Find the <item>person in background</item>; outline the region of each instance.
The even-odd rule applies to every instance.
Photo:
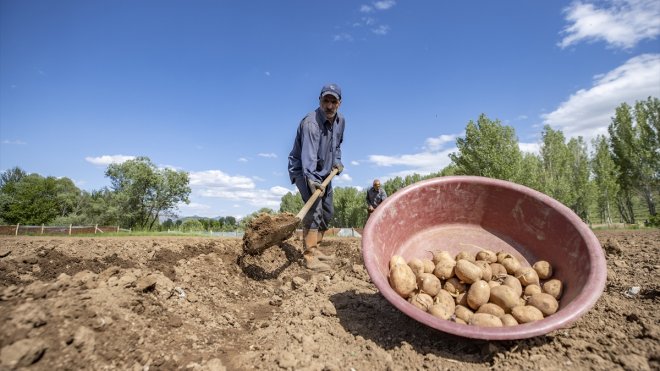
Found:
[[[321,190],[322,194],[314,203],[302,221],[304,246],[303,261],[306,268],[319,272],[327,271],[331,269],[325,261],[333,260],[334,256],[326,255],[318,249],[318,244],[327,229],[334,212],[332,183],[328,183],[327,187],[323,188],[322,183],[335,167],[340,174],[344,167],[341,160],[341,147],[345,124],[344,116],[338,110],[342,101],[341,88],[335,83],[322,86],[319,98],[319,108],[305,116],[298,126],[293,146],[288,158],[288,170],[291,182],[296,185],[305,204],[317,189]]]
[[[380,180],[376,179],[373,182],[373,186],[367,190],[366,197],[368,216],[370,216],[375,209],[388,197],[385,191],[381,186]]]

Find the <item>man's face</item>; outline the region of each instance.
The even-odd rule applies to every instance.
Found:
[[[328,94],[320,98],[320,106],[324,112],[326,116],[330,121],[334,120],[339,107],[342,102],[332,95]]]
[[[373,185],[376,190],[378,190],[379,189],[381,185],[380,182],[374,182]]]

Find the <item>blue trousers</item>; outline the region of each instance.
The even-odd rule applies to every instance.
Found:
[[[328,229],[334,213],[332,183],[329,183],[325,190],[324,195],[316,200],[302,221],[303,227],[310,229],[317,229],[320,231],[324,231]],[[296,177],[295,182],[296,186],[301,194],[304,204],[310,199],[312,194],[305,178],[305,177]]]

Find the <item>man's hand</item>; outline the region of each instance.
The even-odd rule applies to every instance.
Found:
[[[319,182],[312,179],[308,179],[308,186],[311,192],[313,193],[318,189],[322,190],[319,196],[323,196],[325,191],[325,187]]]
[[[333,169],[337,169],[338,170],[337,175],[338,175],[343,171],[344,167],[342,164],[335,164],[334,166],[333,164]]]

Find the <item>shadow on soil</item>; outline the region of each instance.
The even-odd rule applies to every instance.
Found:
[[[463,338],[441,332],[426,326],[410,318],[398,310],[388,302],[379,294],[356,293],[351,290],[331,296],[330,300],[335,306],[340,323],[350,333],[373,341],[386,350],[390,350],[401,346],[406,343],[421,354],[433,354],[439,357],[457,360],[461,362],[482,363],[492,363],[494,357],[499,353],[505,353],[515,348],[519,351],[526,348],[531,348],[543,345],[552,341],[552,337],[544,336],[516,341],[488,341]]]
[[[302,253],[295,248],[296,247],[286,242],[279,245],[279,246],[286,256],[286,261],[280,266],[273,269],[270,268],[266,269],[258,264],[259,259],[257,258],[249,259],[257,262],[258,263],[250,263],[246,261],[247,255],[244,254],[237,257],[237,263],[245,275],[254,280],[260,281],[261,280],[275,279],[286,269],[293,263],[302,259]]]

